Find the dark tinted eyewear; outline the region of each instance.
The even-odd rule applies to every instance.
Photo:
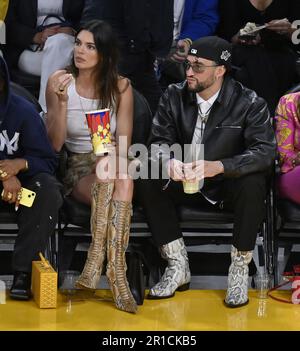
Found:
[[[210,65],[203,65],[196,62],[194,63],[189,62],[191,61],[186,60],[183,64],[186,71],[190,69],[191,68],[196,73],[202,73],[204,72],[206,68],[211,67],[215,67],[219,66],[218,64]]]

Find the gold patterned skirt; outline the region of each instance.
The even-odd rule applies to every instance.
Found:
[[[74,187],[79,181],[82,178],[86,176],[95,173],[96,159],[98,158],[92,153],[70,153],[68,158],[66,175],[63,180],[65,194],[68,195],[71,193]]]

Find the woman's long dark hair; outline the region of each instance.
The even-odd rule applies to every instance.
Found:
[[[100,20],[92,20],[83,25],[78,31],[77,35],[83,30],[87,30],[93,34],[95,45],[97,50],[101,57],[95,69],[95,89],[97,96],[100,100],[100,108],[112,107],[114,103],[118,107],[120,93],[118,87],[118,73],[117,68],[119,56],[118,43],[116,36],[109,24]],[[78,69],[75,65],[73,58],[70,68],[70,70],[76,78],[78,75]]]

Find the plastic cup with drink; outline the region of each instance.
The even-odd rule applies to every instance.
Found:
[[[193,181],[193,180],[189,181],[183,181],[183,187],[184,193],[189,194],[193,194],[199,192],[199,190],[200,182],[197,180]]]
[[[184,193],[189,194],[194,194],[199,192],[200,187],[201,183],[199,179],[194,178],[195,175],[193,167],[195,167],[194,162],[199,160],[200,159],[201,151],[201,145],[199,144],[191,144],[185,151],[185,160],[186,162],[184,164],[183,169],[185,176],[190,176],[190,179],[188,178],[182,182],[183,186]]]

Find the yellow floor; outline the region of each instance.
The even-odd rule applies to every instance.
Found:
[[[86,331],[91,330],[116,331],[120,330],[149,331],[170,331],[174,330],[183,331],[208,331],[216,331],[225,330],[232,331],[241,330],[245,331],[262,330],[278,330],[283,331],[300,330],[300,305],[285,304],[271,299],[259,300],[254,290],[249,293],[250,301],[249,305],[236,309],[230,309],[223,306],[224,291],[212,290],[192,290],[181,293],[177,292],[174,298],[159,301],[145,300],[144,306],[139,306],[138,314],[134,315],[119,311],[113,305],[110,292],[105,290],[99,290],[95,298],[82,293],[76,295],[69,299],[61,294],[58,299],[58,309],[40,310],[33,301],[26,302],[14,301],[7,298],[6,303],[0,305],[0,331],[28,330],[35,331],[39,330],[52,331],[81,330]],[[286,298],[291,295],[289,291],[282,291],[277,293]]]

